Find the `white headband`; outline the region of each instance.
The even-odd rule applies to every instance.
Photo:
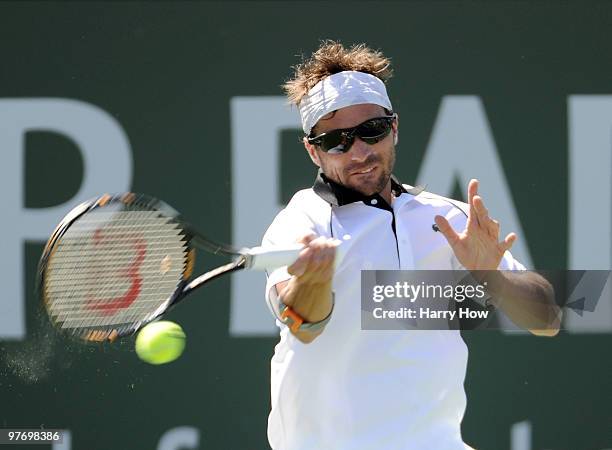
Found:
[[[333,111],[349,106],[361,104],[376,104],[392,112],[392,106],[387,94],[384,83],[377,77],[363,72],[353,71],[343,71],[327,77],[320,81],[308,91],[307,95],[303,97],[298,106],[304,132],[308,135],[316,123],[323,117]]]

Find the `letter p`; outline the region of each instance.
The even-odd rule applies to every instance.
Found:
[[[22,339],[26,336],[24,282],[25,276],[24,241],[44,242],[64,215],[78,203],[105,192],[120,192],[129,190],[132,176],[132,153],[127,137],[120,124],[106,112],[93,105],[79,101],[56,98],[33,98],[29,99],[0,99],[0,192],[2,196],[2,220],[0,224],[0,273],[2,273],[0,285],[0,338]],[[65,203],[51,207],[31,209],[25,208],[25,134],[32,131],[49,131],[64,135],[72,140],[81,152],[84,164],[83,183],[71,199]]]

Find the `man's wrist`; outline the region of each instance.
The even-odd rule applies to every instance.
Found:
[[[497,269],[493,270],[476,270],[470,271],[470,275],[463,280],[471,278],[481,285],[485,287],[486,296],[484,304],[481,302],[476,302],[486,307],[490,306],[499,307],[507,287],[508,279],[502,270]]]
[[[297,277],[293,277],[289,282],[285,290],[281,293],[283,298],[288,300],[287,305],[306,322],[312,323],[321,321],[328,317],[333,308],[332,287],[332,281],[318,282],[305,281]]]
[[[472,301],[484,308],[495,306],[493,295],[494,295],[489,288],[489,282],[487,278],[488,271],[472,270],[468,270],[459,281],[458,284],[464,287],[468,286],[472,287],[474,294],[467,297]]]
[[[486,282],[487,292],[494,297],[501,297],[503,294],[507,280],[502,270],[491,270],[485,272],[482,281],[483,285]]]
[[[310,321],[306,320],[291,307],[284,303],[281,296],[277,297],[279,315],[278,319],[289,327],[293,333],[301,331],[307,331],[311,332],[318,331],[325,327],[330,320],[333,312],[335,301],[333,292],[332,291],[330,296],[331,300],[331,307],[327,316],[320,320],[314,321]]]

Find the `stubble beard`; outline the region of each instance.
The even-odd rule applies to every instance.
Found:
[[[383,167],[382,164],[384,160],[380,157],[374,157],[365,161],[361,166],[365,166],[375,164],[382,168],[382,172],[375,182],[370,183],[366,186],[358,186],[351,184],[346,184],[332,176],[328,175],[331,173],[323,164],[321,168],[326,176],[339,184],[368,196],[382,192],[389,182],[394,166],[396,157],[395,146],[392,146],[389,160]],[[345,171],[348,179],[350,179],[349,174],[353,172],[354,167],[348,166]]]

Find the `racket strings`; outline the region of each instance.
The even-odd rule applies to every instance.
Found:
[[[99,208],[84,215],[70,226],[53,248],[45,276],[44,294],[50,315],[61,328],[76,331],[111,326],[120,330],[127,329],[155,315],[166,303],[182,281],[187,262],[187,238],[178,224],[156,211],[143,211],[122,205],[118,208]]]

